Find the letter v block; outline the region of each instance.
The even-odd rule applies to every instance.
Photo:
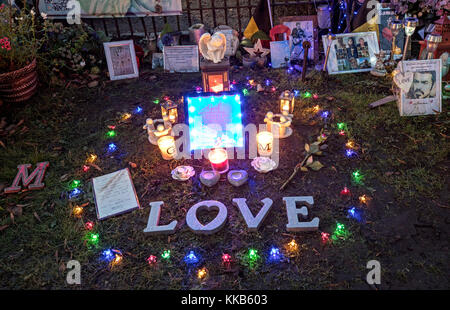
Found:
[[[270,198],[266,198],[262,200],[263,206],[255,217],[254,217],[252,213],[249,209],[245,198],[233,198],[233,204],[238,207],[250,231],[254,231],[253,232],[257,231],[259,227],[266,217],[273,203],[273,202]]]
[[[317,231],[319,224],[319,218],[315,217],[311,221],[307,222],[300,222],[298,217],[299,213],[305,220],[308,215],[308,210],[306,206],[302,206],[301,209],[297,208],[296,203],[299,202],[310,207],[314,204],[313,196],[297,196],[295,197],[283,197],[283,201],[285,202],[286,206],[288,220],[288,224],[286,225],[287,231],[293,232],[308,231]]]
[[[28,169],[33,166],[30,164],[24,164],[18,165],[18,172],[11,186],[7,188],[3,191],[6,193],[14,193],[19,192],[22,188],[18,183],[22,182],[23,187],[27,188],[30,190],[42,189],[45,185],[42,181],[44,177],[46,170],[49,166],[49,162],[41,162],[37,164],[36,169],[28,176]],[[31,183],[34,179],[34,183],[32,185]]]

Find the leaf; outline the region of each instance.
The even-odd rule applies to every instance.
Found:
[[[319,150],[319,144],[313,144],[315,143],[311,144],[310,149],[310,153],[312,153],[313,154],[318,152]]]
[[[310,156],[307,161],[306,164],[306,166],[308,166],[312,164],[313,162],[313,156]]]
[[[306,142],[305,147],[306,152],[310,152],[310,148],[309,143],[308,145]]]
[[[302,168],[301,166],[301,171],[306,172],[308,172],[308,168],[304,166]]]
[[[315,171],[317,171],[324,167],[319,161],[314,161],[313,163],[308,166],[310,168]]]

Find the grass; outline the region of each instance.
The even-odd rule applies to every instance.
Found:
[[[10,186],[20,163],[50,162],[44,189],[0,196],[0,226],[9,225],[0,232],[0,288],[168,289],[365,289],[366,262],[372,259],[380,260],[382,268],[382,288],[448,288],[448,168],[448,102],[443,104],[444,112],[437,116],[400,117],[394,102],[370,111],[367,104],[389,94],[389,81],[364,74],[325,77],[318,73],[309,74],[305,85],[296,76],[287,76],[283,70],[232,72],[232,78],[244,83],[246,74],[262,83],[269,77],[277,88],[276,94],[259,94],[252,90],[246,99],[244,123],[261,123],[267,110],[277,111],[279,91],[286,89],[308,90],[320,95],[319,100],[297,100],[292,137],[281,141],[281,162],[279,168],[267,175],[256,174],[248,160],[232,161],[232,167],[246,169],[250,175],[249,185],[234,189],[224,181],[214,188],[203,188],[197,178],[185,183],[177,183],[170,178],[170,170],[181,164],[193,165],[197,172],[208,168],[208,162],[199,160],[163,161],[157,148],[149,144],[143,126],[147,117],[160,117],[160,107],[152,102],[165,95],[178,96],[200,84],[200,74],[194,74],[144,74],[138,81],[106,82],[94,89],[45,89],[28,104],[5,107],[3,112],[11,124],[23,119],[28,130],[0,138],[7,147],[0,150],[0,185]],[[94,177],[129,166],[142,209],[97,223],[89,179]],[[337,222],[344,223],[349,233],[348,238],[323,245],[319,233],[287,233],[285,227],[287,220],[282,196],[313,195],[315,203],[309,213],[320,218],[320,230],[332,234]],[[308,113],[315,104],[332,111],[332,117],[326,126],[333,132],[327,142],[328,148],[319,160],[326,166],[318,172],[299,173],[282,194],[277,190],[303,155],[303,145],[319,132],[325,123]],[[195,202],[214,198],[226,204],[229,211],[226,227],[214,235],[206,236],[193,234],[184,223],[186,212]],[[258,211],[260,200],[268,196],[275,202],[270,213],[257,233],[248,232],[241,215],[231,202],[234,197],[244,197],[253,213]],[[177,231],[174,235],[148,236],[142,232],[147,222],[149,201],[165,201],[160,224],[178,220]],[[266,264],[265,259],[271,246],[282,247],[293,238],[297,240],[300,251],[281,264]],[[197,250],[210,274],[204,282],[196,279],[196,269],[186,267],[181,260],[190,249]],[[347,218],[347,207],[358,204],[358,196],[363,194],[373,197],[368,207],[364,207],[368,222],[362,224]],[[80,260],[82,268],[82,283],[79,287],[66,284],[66,263],[72,259]],[[124,263],[111,269],[99,259],[100,251],[109,247],[120,249],[124,255]],[[96,223],[94,231],[101,235],[98,247],[86,245],[84,223],[90,220]],[[343,146],[350,137],[360,146],[359,158],[347,159],[343,154]],[[67,199],[68,186],[73,179],[82,181],[83,196],[74,200]],[[99,171],[93,167],[85,174],[81,168],[90,152],[97,154]],[[70,206],[90,202],[81,219],[73,218]],[[249,248],[255,248],[261,257],[252,267],[244,260]],[[229,270],[219,262],[223,253],[230,253],[236,261]],[[143,114],[135,114],[127,121],[121,122],[122,113],[133,111],[138,105],[144,108]],[[363,184],[352,184],[351,173],[358,169],[365,175]],[[336,126],[337,122],[346,122],[348,130],[347,137],[338,136]],[[354,195],[346,200],[338,196],[343,186],[348,186]],[[151,253],[160,259],[156,267],[149,266],[145,260]],[[117,125],[117,136],[112,139],[107,137],[108,125]],[[118,151],[109,155],[105,148],[110,141],[117,143]],[[171,250],[171,261],[162,261],[160,254],[167,249]],[[22,208],[22,214],[11,216],[13,208]],[[211,214],[201,214],[204,222],[212,218]]]

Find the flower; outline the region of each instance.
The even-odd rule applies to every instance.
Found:
[[[277,165],[273,160],[267,157],[255,157],[251,163],[251,164],[255,170],[256,170],[260,173],[266,173],[275,169]]]
[[[6,37],[2,38],[4,39],[0,39],[0,45],[1,49],[6,49],[7,51],[11,50],[11,47],[9,39]]]
[[[43,19],[47,19],[47,14],[43,12],[41,12],[41,16]]]

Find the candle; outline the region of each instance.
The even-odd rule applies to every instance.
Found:
[[[163,159],[167,160],[171,160],[172,159],[176,156],[177,152],[175,144],[175,141],[174,137],[170,136],[164,136],[160,138],[159,138],[157,142],[159,148],[161,152]]]
[[[257,143],[258,154],[261,156],[271,156],[271,155],[273,151],[273,135],[272,133],[267,131],[262,131],[264,132],[261,132],[256,135]]]
[[[210,151],[208,156],[213,170],[221,174],[227,172],[229,168],[227,153],[224,149],[213,149]]]

